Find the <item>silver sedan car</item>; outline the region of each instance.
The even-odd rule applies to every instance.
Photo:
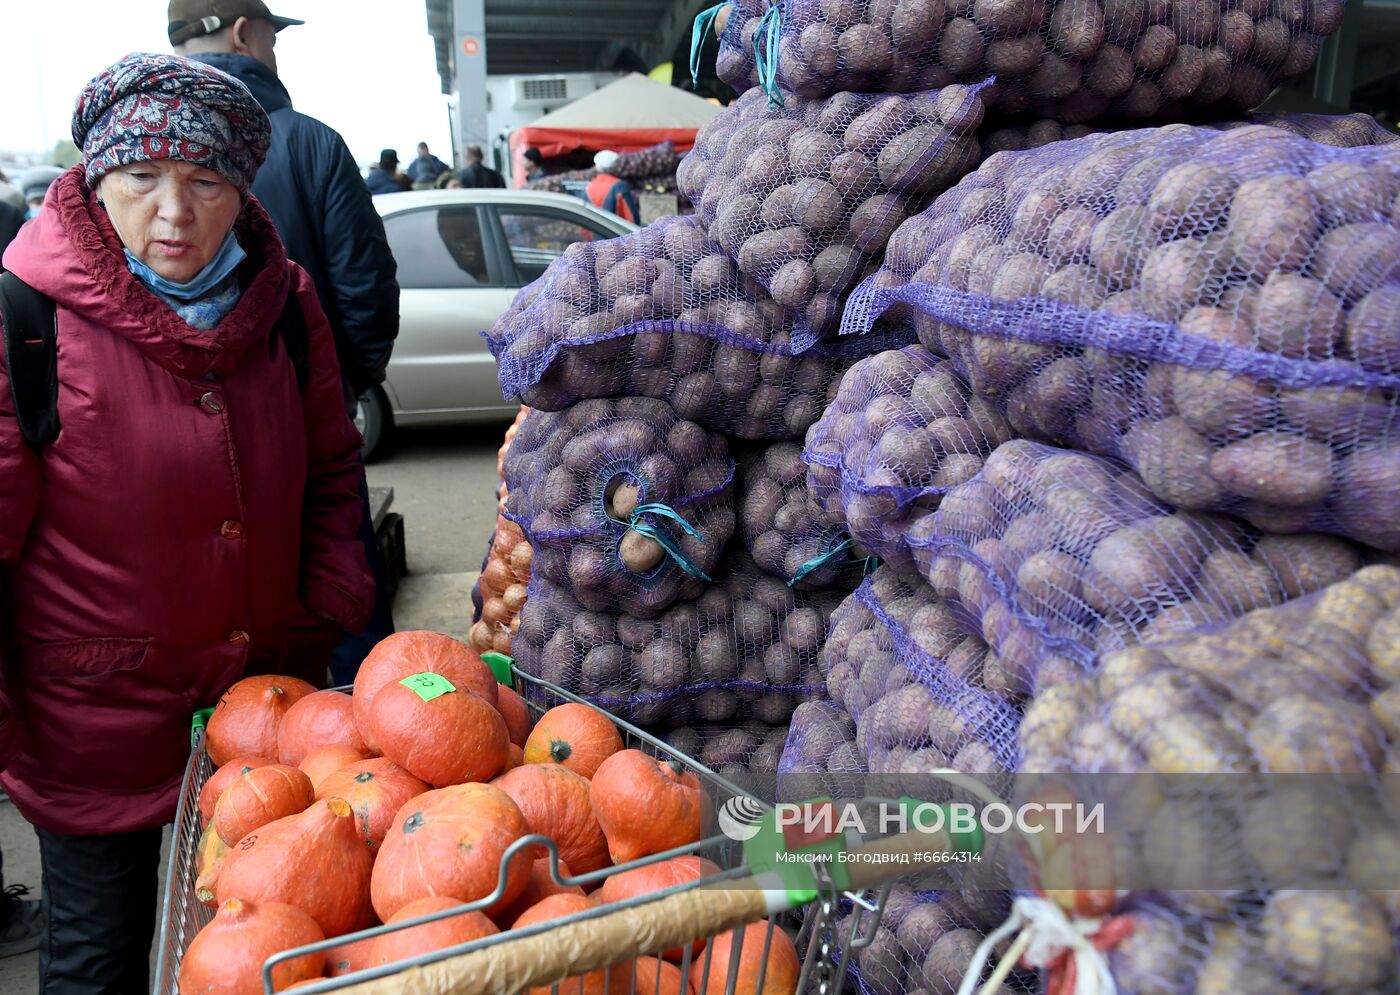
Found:
[[[362,396],[356,424],[364,435],[366,459],[387,451],[396,427],[510,419],[518,406],[501,395],[494,361],[481,334],[506,310],[518,290],[542,275],[549,264],[575,242],[610,239],[637,229],[635,225],[568,195],[519,190],[457,189],[386,194],[373,197],[397,263],[401,292],[400,329],[384,383]]]

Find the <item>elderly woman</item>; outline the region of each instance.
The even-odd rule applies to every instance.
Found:
[[[43,992],[143,992],[154,919],[160,830],[173,816],[189,742],[190,715],[250,671],[321,674],[340,628],[362,630],[374,598],[359,541],[358,436],[345,414],[332,336],[308,276],[288,260],[270,219],[247,191],[270,141],[269,120],[241,82],[207,65],[165,55],[131,55],[93,79],[78,99],[72,129],[84,161],[53,184],[40,214],[6,251],[3,266],[56,305],[58,436],[41,447],[22,439],[8,378],[0,367],[0,643],[5,657],[0,695],[0,782],[40,836],[46,921],[40,960]],[[304,321],[305,362],[293,362],[279,320],[286,306]]]

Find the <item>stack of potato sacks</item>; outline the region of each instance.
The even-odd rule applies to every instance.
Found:
[[[1395,991],[1398,913],[1392,896],[1344,890],[1400,884],[1399,800],[1383,773],[1397,773],[1396,572],[1386,564],[1400,547],[1400,441],[1393,434],[1400,342],[1400,145],[1366,118],[1240,117],[1283,81],[1305,71],[1342,13],[1334,3],[934,2],[927,0],[740,0],[724,31],[720,72],[738,87],[768,79],[812,102],[837,91],[975,84],[985,78],[982,165],[891,232],[878,271],[863,277],[846,302],[841,341],[859,341],[891,324],[913,323],[920,342],[858,361],[805,439],[810,491],[824,521],[885,562],[835,613],[819,663],[831,700],[799,707],[782,760],[780,790],[804,797],[881,777],[885,795],[930,790],[930,773],[955,768],[1010,791],[1009,776],[1042,771],[1182,775],[1145,803],[1108,865],[1122,876],[1062,880],[1067,911],[1083,915],[1092,890],[1127,927],[1105,956],[1120,992]],[[854,961],[865,992],[957,992],[982,935],[1001,920],[969,910],[966,890],[902,898]],[[1256,779],[1228,813],[1197,778],[1216,773],[1350,775],[1346,786]],[[1063,969],[1037,976],[1018,967],[998,985],[1027,991],[1064,984]]]
[[[616,163],[607,170],[612,175],[629,182],[634,192],[679,195],[676,173],[682,158],[669,138],[660,143],[634,152],[620,153]],[[590,168],[552,174],[526,184],[527,189],[561,193],[568,192],[567,182],[587,183],[598,175],[598,170]],[[679,214],[691,214],[695,208],[682,196],[678,196]]]
[[[978,86],[892,94],[835,93],[816,100],[753,88],[703,129],[677,175],[681,192],[698,207],[693,217],[668,218],[618,240],[574,245],[517,299],[488,335],[506,395],[519,397],[532,408],[505,460],[506,516],[520,527],[533,553],[531,584],[513,650],[519,665],[644,726],[658,730],[726,775],[773,774],[795,706],[827,692],[816,663],[834,611],[872,562],[840,525],[821,521],[807,487],[801,440],[830,404],[842,376],[862,357],[914,341],[909,322],[891,322],[858,339],[837,340],[846,295],[862,277],[876,272],[891,232],[978,163],[983,112]]]

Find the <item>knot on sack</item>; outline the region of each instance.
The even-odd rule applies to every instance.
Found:
[[[657,524],[646,520],[645,516],[668,519],[678,524],[685,533],[703,544],[705,540],[700,532],[671,507],[663,503],[650,503],[637,506],[629,516],[628,529],[653,540],[658,543],[666,554],[688,574],[706,582],[711,582],[711,578],[683,552],[671,537],[659,528]]]
[[[1045,995],[1117,995],[1116,987],[1105,954],[1129,936],[1134,928],[1131,916],[1071,917],[1054,901],[1038,896],[1017,896],[1006,921],[982,940],[968,967],[956,995],[970,995],[979,990],[978,981],[997,944],[1012,934],[1018,935],[980,992],[994,991],[1018,962],[1035,969],[1049,971]]]

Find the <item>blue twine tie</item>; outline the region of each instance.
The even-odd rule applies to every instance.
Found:
[[[719,13],[728,3],[718,4],[699,13],[694,20],[690,57],[690,65],[692,80],[692,90],[698,90],[699,78],[704,40],[712,25]]]
[[[787,586],[792,587],[813,572],[819,569],[854,545],[854,539],[848,538],[843,542],[824,553],[803,563],[788,582]]]
[[[651,515],[669,519],[675,522],[690,536],[703,544],[705,539],[698,531],[669,506],[661,503],[651,503],[638,506],[631,514],[628,525],[629,529],[656,541],[663,549],[685,572],[706,582],[712,582],[711,578],[683,553],[671,538],[654,525],[642,520],[642,515]]]
[[[779,6],[773,5],[767,10],[754,37],[753,46],[760,87],[768,97],[768,109],[773,110],[784,106],[783,98],[777,84],[779,42],[781,27],[781,12]]]

